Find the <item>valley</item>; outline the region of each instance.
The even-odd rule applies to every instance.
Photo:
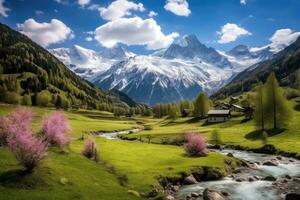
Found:
[[[290,0],[237,0],[227,1],[201,0],[170,0],[160,1],[140,0],[58,0],[44,1],[22,0],[0,0],[0,200],[253,200],[300,200],[300,12],[300,1]]]

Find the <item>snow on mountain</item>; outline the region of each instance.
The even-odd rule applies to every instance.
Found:
[[[200,43],[196,36],[194,34],[190,35],[187,35],[183,37],[176,43],[171,44],[171,46],[164,52],[163,57],[166,58],[171,59],[175,58],[186,59],[190,59],[199,58],[205,62],[208,63],[212,64],[220,68],[230,68],[232,67],[231,63],[227,60],[227,58],[221,55],[213,48],[209,48],[204,45],[205,44]]]
[[[66,48],[52,49],[51,52],[75,72],[84,78],[103,88],[110,89],[117,89],[127,94],[137,102],[141,102],[153,105],[159,102],[176,102],[185,99],[193,99],[198,95],[201,90],[211,94],[229,81],[238,73],[252,65],[269,58],[273,55],[269,48],[251,49],[244,45],[240,45],[227,52],[218,51],[213,48],[207,47],[199,41],[195,35],[187,35],[175,42],[168,48],[157,51],[150,55],[143,56],[134,54],[121,47],[117,47],[110,49],[105,49],[101,52],[97,52],[77,46]]]
[[[126,50],[121,47],[117,47],[110,49],[106,49],[99,53],[92,50],[81,47],[77,45],[75,45],[69,48],[64,48],[50,49],[49,51],[59,59],[72,70],[84,78],[88,79],[96,73],[100,73],[105,71],[109,69],[112,65],[128,58],[135,55],[134,54]]]
[[[103,73],[95,76],[91,81],[101,87],[108,89],[114,88],[124,92],[136,101],[146,103],[152,105],[159,102],[176,102],[185,99],[193,99],[198,95],[200,91],[205,91],[209,93],[221,87],[232,74],[231,70],[221,69],[212,65],[196,59],[193,60],[171,59],[162,58],[157,56],[136,56],[124,61],[123,61],[111,67],[110,69]]]
[[[243,71],[249,67],[255,64],[265,60],[270,59],[273,55],[273,54],[268,47],[256,49],[255,50],[251,49],[244,45],[239,45],[227,52],[218,51],[218,53],[227,58],[228,61],[232,64],[233,68],[232,67],[233,72],[237,73]]]

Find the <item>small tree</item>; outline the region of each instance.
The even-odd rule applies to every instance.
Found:
[[[184,148],[186,152],[189,156],[206,156],[207,154],[207,144],[205,139],[199,135],[195,133],[191,132],[185,134],[185,141]]]
[[[218,131],[216,129],[212,131],[211,137],[211,141],[213,145],[220,145],[222,143],[221,138]]]
[[[38,164],[42,160],[46,153],[47,149],[47,143],[43,142],[42,140],[35,137],[34,136],[31,128],[31,124],[34,114],[30,109],[26,108],[20,107],[13,112],[1,118],[1,130],[2,138],[5,143],[13,154],[14,154],[17,159],[24,167],[28,171],[32,171]]]
[[[42,133],[44,137],[45,140],[49,143],[53,145],[57,145],[62,150],[70,143],[69,130],[68,120],[63,111],[56,111],[49,115],[44,117],[42,124]]]
[[[205,117],[207,114],[210,108],[210,104],[209,99],[206,93],[202,92],[201,92],[197,98],[195,102],[194,109],[194,116],[197,117]]]
[[[268,141],[268,135],[266,131],[262,131],[261,135],[262,134],[261,136],[262,142],[263,145],[266,145]]]
[[[168,114],[171,119],[174,120],[178,118],[180,114],[180,111],[177,105],[176,104],[172,104],[171,106],[170,104],[170,108],[168,112],[170,113]]]
[[[99,160],[99,156],[97,148],[95,142],[93,138],[89,137],[85,142],[83,151],[82,152],[83,155],[89,159],[92,159],[96,161],[97,163]]]

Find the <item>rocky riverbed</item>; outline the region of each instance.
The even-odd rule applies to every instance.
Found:
[[[235,169],[232,174],[226,177],[221,180],[201,182],[182,186],[175,195],[167,197],[170,199],[209,200],[223,200],[227,199],[236,200],[276,200],[287,199],[289,200],[300,199],[300,161],[292,158],[288,158],[280,156],[276,156],[235,150],[224,150],[219,152],[245,160],[249,166]]]

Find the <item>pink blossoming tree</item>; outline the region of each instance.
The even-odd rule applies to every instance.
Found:
[[[195,133],[191,132],[185,134],[185,142],[184,146],[186,153],[190,156],[206,156],[207,154],[207,143],[205,139],[201,136]]]
[[[99,157],[98,152],[96,145],[96,144],[93,138],[89,137],[85,142],[83,152],[82,150],[82,154],[86,157],[90,159],[94,159],[97,163],[99,161]]]
[[[1,126],[1,132],[4,139],[10,151],[14,154],[17,159],[24,167],[28,171],[32,171],[39,163],[44,157],[46,153],[47,149],[47,143],[43,142],[42,140],[35,137],[31,128],[31,124],[34,114],[29,108],[20,107],[13,112],[1,118],[0,122]]]
[[[70,129],[68,124],[68,120],[63,111],[56,111],[44,117],[42,124],[42,133],[45,140],[49,143],[53,145],[57,145],[62,150],[64,150],[66,146],[71,142],[69,134]]]

